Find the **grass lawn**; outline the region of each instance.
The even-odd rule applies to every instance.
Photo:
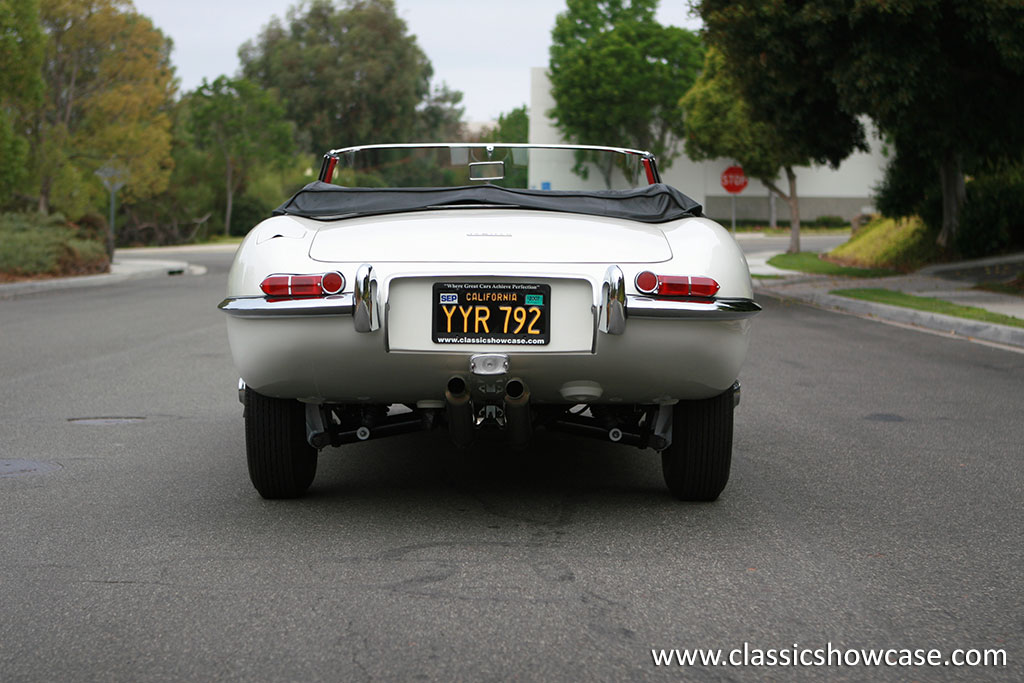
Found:
[[[922,297],[891,290],[878,288],[834,289],[831,294],[857,299],[898,306],[929,312],[985,322],[1024,328],[1024,319],[991,312],[981,308],[960,305],[930,297]]]
[[[819,258],[818,253],[808,252],[801,252],[797,254],[779,254],[768,260],[768,264],[781,269],[798,271],[807,273],[866,278],[891,276],[898,273],[891,270],[875,268],[859,268],[839,265]]]

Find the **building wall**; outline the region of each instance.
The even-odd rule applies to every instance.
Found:
[[[880,139],[868,122],[870,151],[854,153],[835,170],[823,165],[796,169],[801,220],[812,220],[820,216],[840,216],[848,220],[860,214],[873,210],[873,187],[881,181],[886,162]],[[681,153],[666,168],[665,161],[660,164],[663,180],[704,205],[706,214],[713,219],[728,221],[731,216],[731,196],[721,187],[720,176],[724,170],[736,162],[729,160],[693,161]],[[529,142],[537,144],[555,144],[566,142],[547,114],[554,104],[545,67],[536,67],[531,70],[531,94],[529,128]],[[770,216],[769,190],[758,181],[751,179],[747,187],[736,197],[737,218],[741,220],[768,220]],[[775,198],[778,222],[788,222],[789,208],[785,201]],[[785,179],[779,178],[780,189],[789,190]],[[610,140],[606,144],[619,147],[622,141]]]
[[[872,213],[874,209],[870,202],[870,198],[852,197],[807,197],[799,196],[800,217],[802,221],[810,221],[823,216],[839,216],[848,221],[854,217],[866,213]],[[738,221],[768,221],[771,213],[770,199],[766,193],[761,196],[748,195],[749,187],[736,197],[736,217]],[[713,195],[704,197],[703,205],[705,215],[719,222],[727,223],[731,221],[732,211],[732,196]],[[779,226],[787,228],[790,217],[789,204],[777,196],[775,200],[776,219]]]

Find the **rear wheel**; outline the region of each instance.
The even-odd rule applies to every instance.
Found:
[[[270,499],[293,498],[303,495],[315,477],[317,462],[317,450],[307,443],[304,405],[299,401],[267,397],[246,387],[245,394],[245,431],[248,468],[252,483],[262,497]]]
[[[662,454],[663,476],[670,491],[676,498],[686,501],[711,501],[716,500],[728,481],[731,465],[734,404],[734,387],[720,395],[709,399],[690,401],[681,401],[673,407],[673,442]]]

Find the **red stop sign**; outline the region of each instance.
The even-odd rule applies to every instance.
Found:
[[[721,176],[721,183],[723,188],[728,192],[732,194],[738,194],[747,186],[748,180],[743,171],[742,166],[731,166],[724,171]]]

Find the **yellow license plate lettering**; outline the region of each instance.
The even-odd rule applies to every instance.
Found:
[[[475,306],[474,329],[474,333],[479,333],[482,325],[484,333],[490,333],[489,327],[487,323],[490,315],[490,310],[485,306]]]
[[[447,329],[447,333],[452,333],[452,317],[457,307],[456,305],[448,306],[442,305],[442,309],[446,316]]]
[[[527,316],[526,308],[516,306],[513,312],[513,318],[518,325],[512,334],[519,334],[526,322]]]
[[[499,310],[504,312],[505,314],[504,322],[502,330],[503,334],[508,334],[509,322],[513,307],[509,306],[500,306]]]
[[[459,311],[463,317],[462,334],[468,333],[469,327],[468,323],[470,314],[474,311],[472,306],[459,306]]]
[[[534,325],[538,323],[541,317],[542,312],[540,308],[533,306],[535,307],[530,307],[529,312],[533,314],[533,317],[527,329],[527,333],[533,335],[541,335],[541,330],[534,328]]]

